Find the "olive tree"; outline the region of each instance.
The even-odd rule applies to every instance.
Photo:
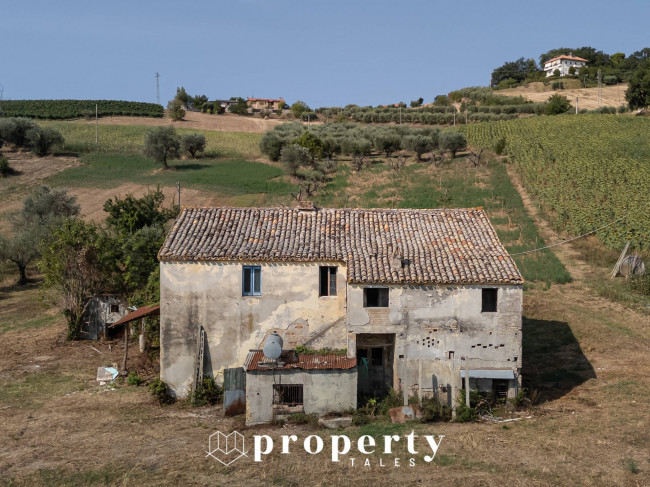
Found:
[[[64,139],[60,132],[50,127],[42,128],[38,126],[35,126],[26,132],[26,138],[31,151],[35,154],[40,157],[44,156],[49,153],[54,146],[64,144]]]
[[[184,151],[190,155],[193,159],[196,158],[197,153],[200,153],[204,151],[206,146],[206,139],[204,135],[197,133],[189,133],[191,134],[186,134],[181,137],[181,145]]]
[[[309,150],[297,144],[290,144],[282,148],[280,159],[292,176],[296,176],[301,166],[306,166],[311,163],[312,157]]]
[[[440,148],[450,152],[453,158],[455,158],[457,151],[465,149],[467,146],[467,142],[465,137],[463,133],[458,132],[454,131],[449,131],[441,133],[440,138]]]
[[[180,157],[180,140],[173,127],[159,127],[148,132],[145,139],[144,156],[152,158],[162,165],[166,169],[168,169],[167,160]]]

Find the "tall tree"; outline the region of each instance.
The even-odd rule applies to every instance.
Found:
[[[631,109],[644,109],[650,106],[650,58],[640,65],[630,78],[628,89],[626,91],[625,96]]]
[[[166,169],[168,169],[167,159],[172,158],[176,158],[180,157],[180,140],[173,127],[159,127],[148,132],[145,139],[144,153],[145,157],[151,157],[161,164]]]
[[[535,62],[534,59],[526,59],[522,57],[517,60],[512,62],[507,62],[493,71],[491,77],[491,86],[496,87],[502,80],[511,79],[517,82],[523,82],[532,74],[539,71]]]

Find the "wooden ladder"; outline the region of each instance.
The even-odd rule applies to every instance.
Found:
[[[197,351],[192,392],[196,391],[197,389],[202,387],[203,377],[204,354],[205,346],[205,331],[203,327],[199,325],[199,331],[197,339],[198,344]]]

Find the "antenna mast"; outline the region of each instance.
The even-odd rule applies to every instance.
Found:
[[[159,83],[159,79],[160,75],[157,71],[155,74],[156,82],[156,94],[157,104],[160,104],[160,98]]]

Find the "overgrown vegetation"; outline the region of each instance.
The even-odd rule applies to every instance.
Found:
[[[196,390],[191,393],[188,398],[188,402],[195,407],[199,407],[209,405],[222,404],[224,392],[222,387],[216,384],[212,377],[204,377],[200,386],[196,388]]]
[[[168,394],[168,387],[166,383],[159,378],[155,378],[148,386],[149,391],[153,397],[158,403],[160,405],[167,405],[172,404],[176,401],[172,396]]]
[[[297,354],[310,355],[332,355],[343,356],[347,354],[347,349],[336,349],[327,347],[318,349],[316,349],[303,345],[299,345],[295,347],[295,351]]]
[[[49,127],[44,128],[38,125],[29,119],[23,118],[10,118],[8,119],[0,119],[0,140],[3,143],[11,144],[16,148],[28,148],[35,154],[40,157],[44,156],[51,152],[52,148],[56,146],[60,146],[64,144],[64,139],[60,132],[53,128]]]

